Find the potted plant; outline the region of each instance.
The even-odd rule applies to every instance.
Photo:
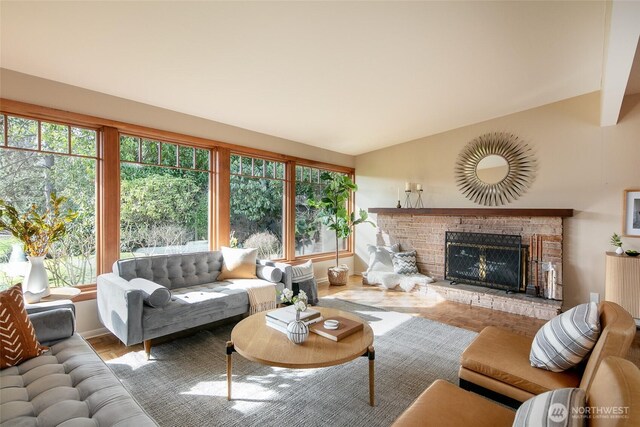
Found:
[[[339,238],[346,239],[351,235],[355,226],[362,223],[374,224],[366,218],[368,218],[367,214],[364,210],[360,209],[357,218],[355,212],[349,214],[347,203],[352,192],[356,192],[358,187],[347,175],[336,173],[323,172],[320,177],[323,184],[322,193],[322,197],[319,201],[312,198],[308,200],[309,207],[317,209],[318,217],[322,223],[335,232],[336,252],[336,266],[328,268],[328,278],[331,285],[346,285],[348,277],[348,266],[339,264]]]
[[[623,249],[622,248],[622,243],[621,238],[617,233],[613,233],[612,238],[611,236],[610,244],[615,247],[616,247],[616,254],[620,255],[624,253]]]
[[[25,213],[20,214],[16,208],[0,198],[0,231],[7,230],[22,243],[30,265],[24,278],[23,289],[27,302],[38,302],[41,298],[49,295],[49,286],[48,277],[44,264],[44,260],[53,243],[61,239],[66,234],[66,225],[75,219],[79,213],[71,211],[62,214],[60,207],[68,198],[62,197],[56,197],[56,193],[50,193],[50,206],[42,214],[37,204],[32,204]]]

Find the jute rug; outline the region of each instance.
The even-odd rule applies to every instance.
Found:
[[[368,361],[364,357],[340,366],[308,370],[295,370],[268,367],[246,360],[234,353],[233,401],[226,401],[226,372],[225,343],[230,337],[232,325],[207,330],[153,347],[153,360],[147,361],[142,351],[128,354],[107,363],[145,410],[162,426],[388,426],[436,379],[441,378],[456,383],[460,354],[477,334],[472,332],[425,319],[335,299],[323,298],[319,304],[356,313],[371,324],[375,334],[376,364],[376,408],[368,405]]]

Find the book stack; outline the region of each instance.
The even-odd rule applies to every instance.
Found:
[[[291,322],[296,320],[296,311],[294,306],[289,306],[268,312],[265,317],[267,326],[277,330],[286,334],[287,332],[287,325]],[[300,319],[308,325],[324,320],[319,311],[311,309],[307,309],[307,310],[300,312]]]

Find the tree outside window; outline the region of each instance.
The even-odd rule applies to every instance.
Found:
[[[22,212],[33,204],[46,209],[52,192],[68,199],[63,208],[79,212],[78,216],[68,227],[68,232],[63,239],[54,244],[45,262],[52,286],[74,286],[96,282],[96,190],[97,134],[95,130],[18,117],[0,115],[0,198],[8,201]],[[21,281],[26,262],[20,243],[8,234],[1,234],[0,239],[0,287],[5,287]]]

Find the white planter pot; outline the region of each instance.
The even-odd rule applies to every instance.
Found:
[[[32,303],[39,302],[41,298],[49,296],[50,292],[47,272],[44,263],[45,256],[33,257],[28,255],[29,263],[23,284],[23,291],[25,299],[28,303]]]
[[[624,253],[624,249],[623,251],[622,247],[617,247],[616,252],[615,250],[616,254],[621,255]]]

